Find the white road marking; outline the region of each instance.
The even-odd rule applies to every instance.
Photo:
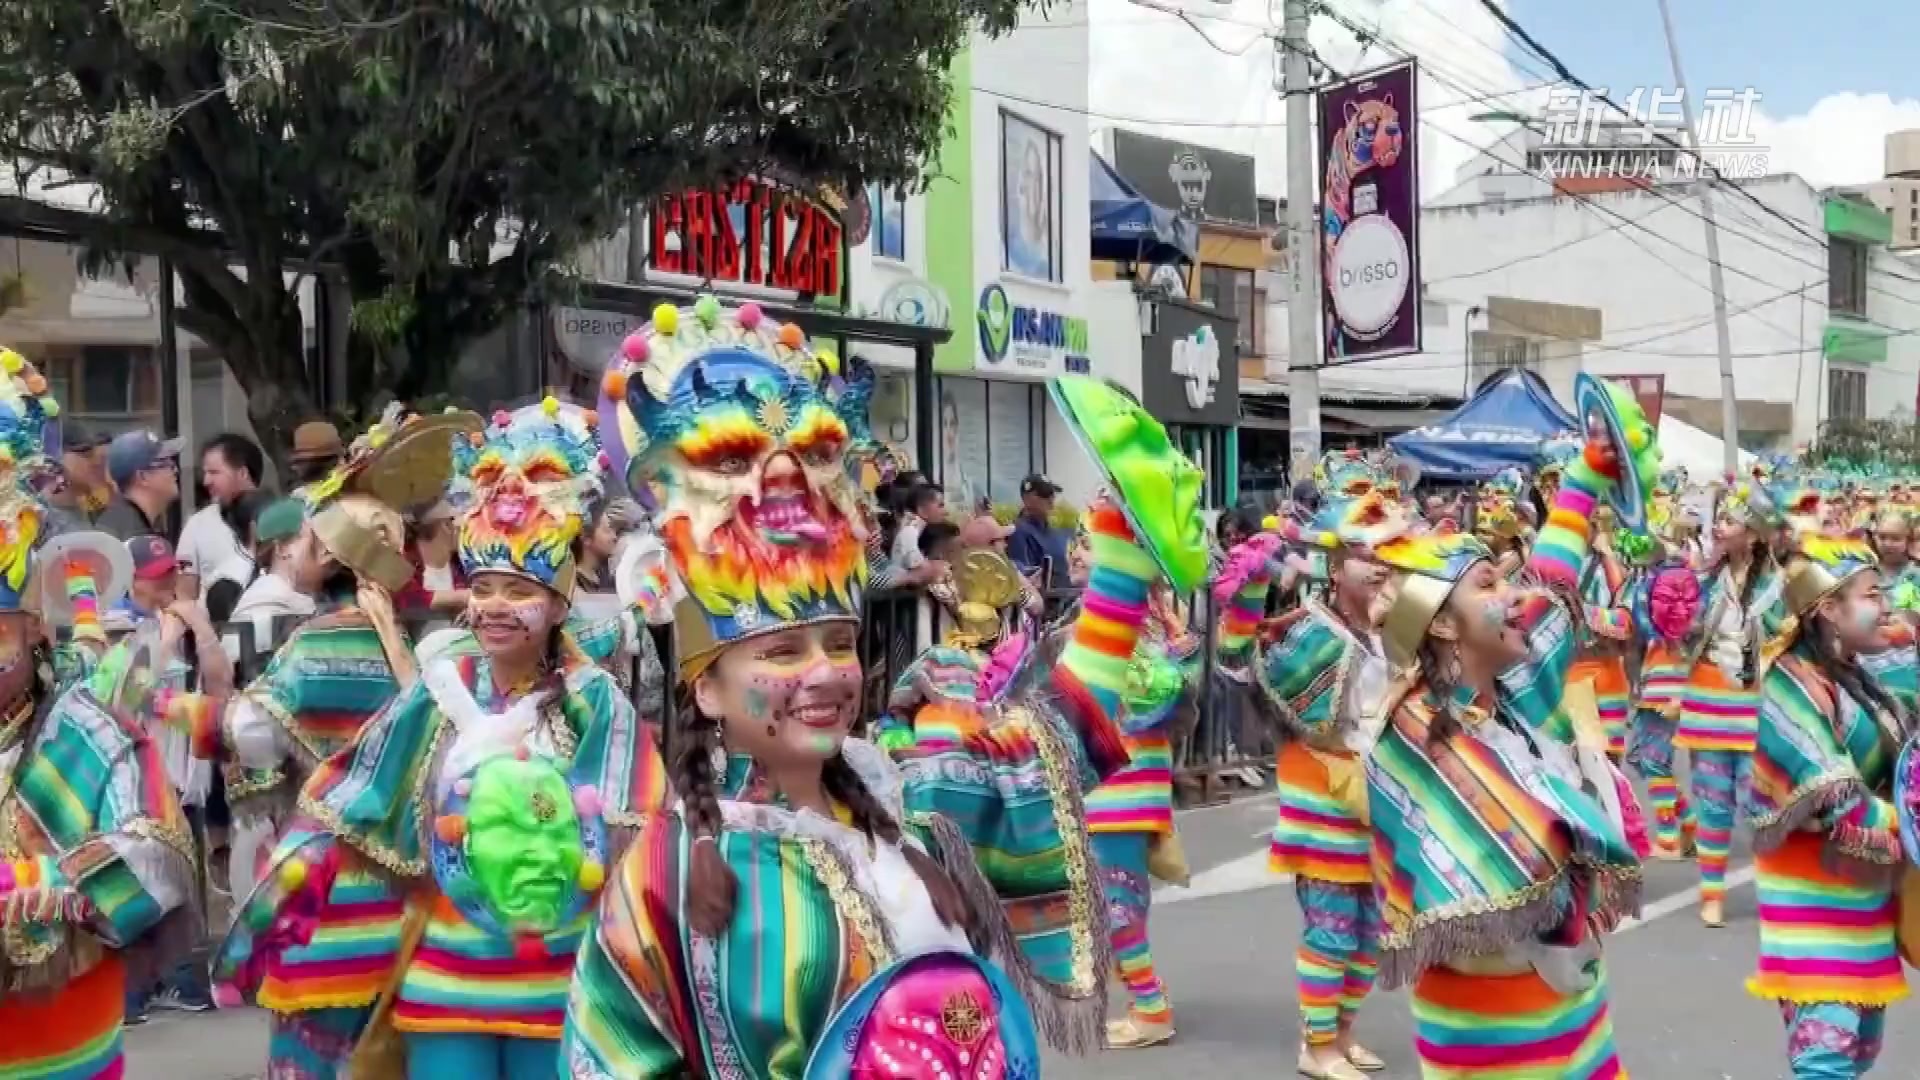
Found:
[[[1624,933],[1650,922],[1696,906],[1699,902],[1700,892],[1698,886],[1692,886],[1643,905],[1642,913],[1637,919],[1628,919],[1615,929],[1614,934]],[[1755,871],[1752,865],[1730,869],[1726,877],[1726,888],[1730,890],[1751,884],[1755,879]]]
[[[1276,873],[1268,868],[1268,851],[1261,849],[1195,874],[1187,887],[1163,886],[1154,890],[1153,905],[1159,907],[1194,900],[1274,888],[1291,883],[1291,876]],[[1650,922],[1696,907],[1699,901],[1699,888],[1695,886],[1680,890],[1644,905],[1640,917],[1624,921],[1614,932],[1624,933]],[[1756,877],[1751,865],[1729,869],[1726,888],[1731,890],[1751,885]]]

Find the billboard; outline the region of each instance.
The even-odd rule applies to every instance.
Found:
[[[1318,164],[1322,180],[1321,293],[1327,364],[1351,363],[1420,351],[1422,334],[1419,275],[1416,63],[1410,61],[1352,78],[1319,93]]]
[[[1259,225],[1254,157],[1189,143],[1179,142],[1117,129],[1113,133],[1113,169],[1145,199],[1193,219],[1229,222],[1250,226]]]

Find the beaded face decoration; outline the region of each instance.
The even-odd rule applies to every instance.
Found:
[[[660,305],[649,324],[626,340],[603,381],[604,397],[626,401],[632,420],[619,425],[632,490],[650,489],[658,506],[657,527],[690,598],[678,618],[682,663],[698,662],[729,643],[791,625],[831,619],[857,619],[866,576],[865,527],[856,471],[873,453],[866,415],[874,374],[863,364],[844,365],[831,350],[809,342],[797,325],[778,323],[752,302],[727,310],[709,295],[687,308]]]
[[[529,578],[566,597],[572,592],[571,543],[580,533],[592,502],[601,494],[604,463],[596,430],[597,414],[551,398],[510,412],[496,412],[484,430],[454,444],[457,495],[465,507],[460,525],[459,554],[467,573],[506,572]]]

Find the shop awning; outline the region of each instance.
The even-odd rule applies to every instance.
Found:
[[[1536,463],[1543,442],[1576,430],[1576,422],[1535,373],[1519,369],[1507,369],[1487,378],[1472,399],[1456,410],[1430,424],[1390,439],[1393,449],[1419,466],[1424,476],[1449,480],[1482,480],[1510,466],[1528,467]]]
[[[1447,415],[1449,410],[1437,409],[1405,409],[1365,408],[1341,405],[1337,406],[1322,406],[1322,419],[1331,418],[1346,422],[1363,429],[1377,431],[1405,431],[1427,425]]]
[[[1096,152],[1090,155],[1089,200],[1090,224],[1090,257],[1096,260],[1148,264],[1192,264],[1198,251],[1198,230],[1195,223],[1141,196]]]

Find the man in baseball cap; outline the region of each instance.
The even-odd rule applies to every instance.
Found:
[[[140,429],[116,435],[107,446],[106,459],[107,471],[118,492],[96,521],[96,527],[124,540],[148,534],[163,535],[166,515],[179,495],[179,458],[183,440],[162,440],[151,431]]]
[[[1068,568],[1065,534],[1051,527],[1050,518],[1059,488],[1039,472],[1027,476],[1020,485],[1021,509],[1008,545],[1008,555],[1023,573],[1035,578],[1041,588],[1065,587]]]

